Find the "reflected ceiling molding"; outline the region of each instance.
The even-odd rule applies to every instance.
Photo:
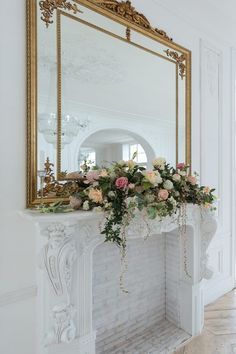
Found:
[[[176,61],[179,67],[179,75],[183,80],[186,75],[186,64],[183,62],[186,62],[186,56],[183,54],[180,55],[178,52],[167,49],[168,50],[164,50],[168,57],[170,57]]]
[[[60,9],[65,10],[73,11],[74,14],[80,13],[84,13],[79,9],[77,4],[72,4],[67,0],[40,0],[39,3],[40,9],[42,14],[41,19],[45,22],[47,27],[54,22],[53,21],[52,18],[54,10]]]
[[[134,6],[133,7],[130,0],[120,2],[116,0],[94,0],[90,1],[92,2],[115,13],[116,14],[137,25],[150,31],[156,34],[169,41],[172,41],[172,38],[168,36],[166,32],[161,29],[155,28],[152,27],[150,23],[144,15],[136,11],[135,7]],[[129,39],[130,37],[130,32],[129,34]]]

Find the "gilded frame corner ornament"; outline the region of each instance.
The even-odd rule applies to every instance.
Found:
[[[186,63],[185,65],[186,59],[186,55],[184,54],[179,54],[179,53],[175,51],[170,51],[172,50],[168,49],[163,51],[166,53],[167,57],[169,57],[176,61],[177,64],[179,68],[179,74],[182,80],[186,75]]]
[[[55,10],[59,9],[72,11],[74,14],[81,13],[83,12],[79,9],[77,4],[73,4],[67,0],[39,0],[39,5],[41,13],[41,20],[45,22],[47,28],[50,24],[54,23],[53,22],[52,18]]]
[[[37,79],[37,12],[39,11],[40,18],[47,27],[54,25],[54,21],[57,22],[56,26],[59,26],[58,20],[60,13],[68,14],[71,18],[79,15],[83,16],[83,11],[84,7],[123,25],[124,25],[124,39],[132,45],[132,34],[134,30],[158,42],[168,48],[160,55],[164,58],[176,64],[176,85],[178,85],[178,77],[184,80],[185,90],[185,117],[186,121],[185,136],[186,143],[185,152],[187,164],[191,164],[191,52],[187,49],[175,43],[169,35],[163,30],[152,26],[147,18],[141,13],[136,10],[129,0],[26,0],[27,12],[27,207],[32,207],[37,205],[41,202],[37,188]],[[76,191],[76,185],[74,181],[70,180],[65,181],[65,177],[61,171],[57,170],[57,180],[54,174],[54,167],[47,158],[45,165],[45,170],[46,174],[44,187],[45,203],[55,202],[59,200],[63,201],[67,201],[70,194]],[[60,150],[57,153],[57,161],[60,160]],[[60,108],[58,103],[58,116],[60,116]],[[176,133],[176,142],[178,139],[178,133]],[[58,128],[60,132],[60,123]]]

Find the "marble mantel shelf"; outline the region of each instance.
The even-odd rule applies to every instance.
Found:
[[[38,335],[37,354],[52,354],[56,353],[71,354],[96,354],[95,344],[96,334],[92,321],[92,310],[93,306],[92,293],[93,250],[104,241],[104,235],[100,235],[100,225],[104,218],[104,213],[78,211],[68,213],[42,214],[36,211],[26,210],[20,214],[36,225],[37,245],[37,252],[39,256],[39,267],[37,271],[37,283],[38,287],[37,304],[37,320],[38,326],[37,331]],[[201,333],[204,321],[204,308],[202,279],[208,279],[212,277],[212,270],[207,266],[208,259],[207,250],[217,228],[217,224],[214,213],[192,205],[187,205],[186,236],[179,236],[177,217],[168,217],[161,220],[148,221],[150,235],[155,236],[175,230],[177,237],[180,237],[180,251],[181,267],[179,283],[180,301],[180,327],[192,336]],[[127,237],[133,239],[147,236],[147,224],[139,214],[127,229]],[[188,275],[186,272],[185,255],[187,255],[187,261]]]

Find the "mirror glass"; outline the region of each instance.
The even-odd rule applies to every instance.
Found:
[[[158,56],[128,43],[87,25],[62,15],[61,24],[62,82],[62,134],[66,133],[68,137],[62,136],[61,171],[77,171],[78,150],[81,143],[91,132],[112,127],[121,128],[137,134],[150,141],[151,145],[158,156],[165,156],[170,163],[176,165],[176,65],[168,60],[164,60]],[[63,129],[63,124],[67,125],[68,129]],[[112,136],[107,137],[111,142]],[[66,117],[71,117],[67,122]]]
[[[178,61],[182,54],[181,50],[173,51],[171,47],[179,48],[170,41],[159,40],[154,36],[145,35],[136,28],[129,28],[123,23],[91,9],[78,1],[80,10],[77,14],[59,9],[52,14],[50,24],[46,27],[38,4],[36,1],[37,29],[37,74],[36,131],[36,171],[44,170],[47,157],[51,164],[53,179],[62,181],[67,173],[78,171],[84,158],[88,159],[97,164],[131,158],[132,153],[136,148],[141,163],[150,167],[152,159],[156,156],[164,157],[172,165],[186,160],[187,144],[186,137],[189,107],[189,97],[187,93],[187,80],[186,63]],[[37,190],[40,190],[40,178],[37,178]]]
[[[154,157],[154,152],[150,145],[142,138],[133,133],[118,129],[109,129],[105,130],[102,130],[89,136],[80,146],[77,158],[77,162],[78,170],[81,170],[81,166],[84,164],[85,160],[90,167],[98,165],[98,166],[109,167],[112,162],[125,160],[123,161],[131,160],[135,154],[136,156],[134,160],[141,166],[146,167],[150,167],[150,161],[152,161]]]

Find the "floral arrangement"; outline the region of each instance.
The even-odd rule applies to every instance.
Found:
[[[153,169],[149,170],[138,165],[134,160],[135,155],[132,160],[116,162],[112,163],[109,168],[105,167],[101,168],[97,167],[89,168],[86,163],[82,166],[83,172],[76,172],[68,174],[66,178],[74,180],[78,187],[78,192],[74,194],[70,197],[70,207],[77,210],[81,209],[84,210],[105,211],[106,215],[106,219],[101,233],[105,235],[105,241],[112,241],[124,250],[126,245],[125,229],[135,215],[136,210],[143,211],[149,219],[162,218],[173,215],[184,206],[189,203],[198,205],[206,208],[215,209],[213,205],[216,198],[213,193],[215,191],[209,187],[199,185],[196,173],[192,175],[189,172],[189,167],[183,163],[179,163],[176,168],[170,166],[164,158],[158,158],[153,161]]]

